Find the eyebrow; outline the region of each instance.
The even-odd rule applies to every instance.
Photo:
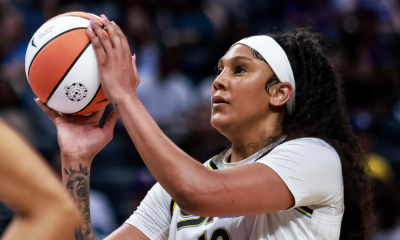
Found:
[[[230,60],[234,61],[239,60],[246,60],[252,62],[253,62],[253,60],[247,57],[243,56],[235,56],[237,57],[234,57]],[[219,63],[222,63],[223,62],[222,57],[219,61]]]

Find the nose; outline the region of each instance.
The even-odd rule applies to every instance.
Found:
[[[227,90],[228,86],[228,80],[223,77],[223,73],[222,73],[214,80],[213,85],[213,89],[216,90]]]

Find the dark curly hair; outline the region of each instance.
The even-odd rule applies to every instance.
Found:
[[[333,62],[328,55],[326,50],[320,43],[321,35],[311,32],[307,29],[297,29],[284,33],[267,35],[271,37],[283,48],[287,55],[292,68],[296,84],[295,111],[291,116],[286,115],[283,121],[283,130],[289,140],[304,137],[313,137],[321,139],[330,144],[338,153],[341,158],[344,187],[344,198],[345,210],[342,222],[340,240],[368,239],[367,220],[371,213],[372,199],[371,182],[366,173],[366,160],[365,155],[349,123],[345,109],[345,101],[343,91],[342,82],[335,70]],[[267,81],[265,86],[267,93],[270,87],[279,82],[274,73]],[[253,54],[256,58],[265,61],[259,53],[253,50]]]

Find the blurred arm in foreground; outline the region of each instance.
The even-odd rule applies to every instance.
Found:
[[[18,240],[22,239],[39,240],[45,240],[64,239],[76,226],[80,218],[79,212],[55,176],[39,155],[14,131],[0,120],[0,200],[15,209],[17,214],[2,237],[3,240]]]

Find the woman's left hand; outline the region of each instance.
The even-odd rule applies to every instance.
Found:
[[[140,81],[136,66],[136,55],[132,56],[129,47],[127,39],[121,30],[114,22],[110,22],[105,15],[101,15],[101,20],[105,27],[109,35],[101,27],[93,18],[91,18],[87,33],[91,41],[97,58],[101,84],[104,92],[109,101],[115,106],[118,99],[129,95],[136,94],[137,87]]]

